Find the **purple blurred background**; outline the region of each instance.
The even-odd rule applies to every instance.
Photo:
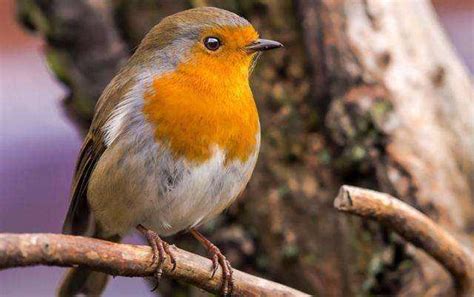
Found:
[[[14,0],[1,0],[0,7],[0,189],[0,232],[60,232],[68,201],[70,183],[76,158],[81,144],[80,136],[61,108],[61,100],[66,93],[49,73],[43,58],[41,40],[24,32],[14,20]],[[464,0],[439,0],[434,1],[441,20],[455,46],[471,72],[474,68],[474,1]],[[0,296],[52,296],[63,271],[59,268],[36,267],[15,269],[0,272]],[[139,278],[118,278],[107,287],[106,296],[152,295],[144,281]],[[125,241],[138,242],[135,236]]]
[[[47,232],[60,233],[64,216],[67,211],[72,174],[81,143],[81,136],[63,112],[61,101],[66,92],[49,72],[42,54],[42,43],[39,38],[27,34],[15,21],[15,6],[13,0],[0,0],[0,182],[0,232],[30,233],[35,232]],[[35,267],[14,269],[0,272],[0,296],[54,296],[55,289],[65,269],[53,267]],[[111,282],[106,292],[107,296],[153,296],[142,278],[120,278],[120,281]],[[140,242],[136,236],[125,240],[129,242]]]

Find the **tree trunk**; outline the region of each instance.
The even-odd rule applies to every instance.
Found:
[[[164,16],[197,5],[211,5],[231,10],[249,19],[263,37],[276,39],[285,44],[285,49],[262,56],[251,82],[259,109],[263,132],[262,149],[256,171],[245,195],[227,213],[203,229],[226,253],[235,267],[270,278],[306,292],[324,296],[352,296],[358,293],[412,296],[426,294],[447,296],[454,293],[450,277],[436,262],[379,225],[343,215],[333,210],[333,200],[341,184],[347,183],[380,190],[401,198],[433,219],[472,249],[474,217],[474,114],[473,91],[469,75],[454,53],[442,30],[428,1],[327,0],[239,1],[73,1],[20,0],[19,13],[23,23],[41,32],[48,42],[46,56],[53,71],[69,88],[72,93],[66,102],[73,117],[83,123],[90,122],[94,103],[101,91],[147,31]],[[177,242],[180,247],[189,247],[188,242]]]

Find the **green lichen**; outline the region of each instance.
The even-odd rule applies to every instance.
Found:
[[[390,102],[386,101],[383,101],[379,100],[373,104],[371,108],[370,113],[375,123],[382,123],[387,117],[388,113],[389,113],[393,110],[393,106]]]
[[[370,291],[377,285],[377,281],[376,276],[383,271],[385,265],[383,261],[382,255],[378,252],[370,261],[368,266],[367,277],[363,284],[362,285],[362,291],[366,294],[370,294]]]
[[[319,151],[317,155],[317,157],[320,162],[325,165],[329,165],[331,161],[331,156],[330,152],[326,149],[322,149],[324,150]]]
[[[17,16],[22,22],[27,24],[43,34],[47,34],[51,31],[51,27],[49,22],[35,2],[31,0],[21,0],[17,2]]]
[[[259,269],[264,270],[269,266],[269,258],[267,256],[263,255],[259,255],[256,260],[256,264]]]
[[[360,145],[356,145],[352,147],[350,151],[350,159],[356,162],[363,160],[367,155],[367,153],[364,147]]]
[[[366,132],[370,129],[371,125],[371,122],[369,118],[366,117],[362,117],[358,119],[356,123],[357,130],[356,137],[359,137],[365,135],[365,131]]]
[[[318,259],[315,254],[307,254],[302,257],[302,262],[306,265],[315,265],[317,263]]]
[[[281,185],[283,186],[278,187],[278,193],[279,197],[284,197],[291,192],[290,188],[286,185]]]
[[[307,119],[307,125],[310,130],[317,130],[320,125],[321,119],[321,118],[318,112],[314,111],[311,111]]]
[[[402,261],[399,266],[399,269],[402,270],[407,270],[411,269],[414,265],[413,261],[409,259],[405,259],[407,260]]]
[[[297,245],[293,244],[288,244],[283,247],[283,257],[286,259],[292,259],[297,258],[300,252],[299,248]]]
[[[92,113],[93,115],[94,107],[95,103],[91,101],[86,98],[82,98],[80,95],[76,95],[75,97],[70,99],[69,101],[72,105],[73,108],[78,115],[82,118],[89,118]]]
[[[58,80],[67,85],[71,84],[65,65],[67,65],[66,59],[67,61],[66,55],[60,52],[61,51],[52,50],[52,49],[47,51],[46,56],[46,61],[49,68],[56,76]]]

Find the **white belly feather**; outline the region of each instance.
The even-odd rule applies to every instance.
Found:
[[[150,218],[145,224],[149,223],[151,228],[155,229],[159,233],[165,235],[172,234],[188,228],[196,226],[206,221],[215,217],[231,204],[243,190],[248,182],[252,173],[257,157],[257,150],[247,162],[235,161],[225,164],[225,153],[217,147],[214,151],[212,158],[196,167],[192,165],[186,168],[183,176],[173,189],[161,195],[157,195],[153,203],[158,206],[155,214],[150,214]]]

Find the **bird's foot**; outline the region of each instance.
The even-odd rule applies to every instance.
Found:
[[[230,296],[232,293],[234,285],[233,282],[233,270],[230,263],[217,246],[216,246],[195,229],[191,229],[192,235],[197,239],[205,246],[212,257],[212,268],[211,277],[212,279],[220,266],[222,270],[222,283],[221,292],[222,296]]]
[[[221,291],[223,296],[228,296],[232,293],[233,287],[233,270],[230,263],[227,259],[216,246],[211,243],[212,246],[208,249],[209,252],[212,256],[212,271],[211,278],[213,278],[220,264],[222,271],[222,276],[223,278]]]
[[[150,245],[152,249],[153,255],[152,262],[151,266],[153,267],[155,271],[154,276],[156,280],[156,284],[152,291],[154,291],[158,288],[159,284],[163,271],[163,267],[167,256],[169,256],[171,264],[173,265],[172,270],[176,269],[176,260],[174,254],[171,252],[169,244],[161,239],[157,233],[141,225],[138,225],[137,228],[146,238]]]

